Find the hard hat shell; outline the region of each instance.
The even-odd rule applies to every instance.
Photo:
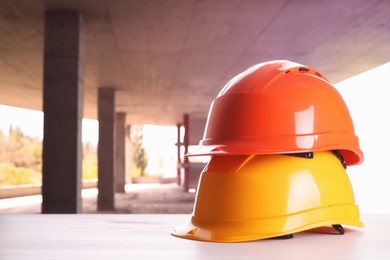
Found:
[[[232,79],[220,92],[211,105],[203,138],[200,142],[199,152],[187,155],[238,155],[288,153],[312,151],[321,151],[339,149],[348,166],[363,162],[363,154],[359,147],[359,141],[355,133],[353,123],[347,107],[343,99],[336,89],[318,72],[306,66],[286,60],[276,60],[255,65]]]
[[[331,151],[315,152],[313,159],[308,159],[283,155],[214,156],[203,171],[199,183],[194,208],[190,222],[173,230],[172,235],[189,239],[222,242],[235,242],[277,237],[327,225],[340,224],[350,225],[360,227],[364,226],[359,219],[359,210],[354,200],[353,190],[345,170],[339,160]]]

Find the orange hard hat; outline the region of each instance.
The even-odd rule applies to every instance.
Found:
[[[359,147],[359,140],[355,134],[352,120],[348,109],[342,97],[329,81],[318,72],[306,66],[286,60],[276,60],[255,65],[235,77],[226,84],[211,105],[203,138],[200,142],[200,151],[187,155],[236,155],[298,153],[312,151],[339,150],[344,158],[348,166],[361,163],[364,157]]]

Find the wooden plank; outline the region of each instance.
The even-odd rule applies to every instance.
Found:
[[[260,240],[252,242],[236,243],[217,243],[201,242],[177,238],[170,235],[170,231],[176,226],[184,223],[189,219],[189,215],[133,215],[86,214],[82,215],[0,215],[0,259],[168,259],[315,259],[390,259],[390,215],[365,215],[361,217],[367,226],[362,229],[346,227],[345,235],[320,234],[319,231],[304,232],[296,234],[293,239],[285,240]]]

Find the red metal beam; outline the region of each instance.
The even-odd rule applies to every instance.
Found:
[[[184,155],[186,155],[188,153],[189,141],[189,134],[190,136],[189,129],[189,116],[188,114],[184,114],[183,118],[184,134],[184,138],[183,142],[184,148]],[[188,166],[189,164],[189,160],[187,156],[185,156],[184,157],[184,180],[183,187],[184,191],[188,191],[189,189],[189,178],[190,170]]]

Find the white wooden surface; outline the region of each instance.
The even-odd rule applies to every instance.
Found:
[[[189,219],[189,215],[91,215],[0,215],[0,259],[120,259],[287,259],[291,260],[296,259],[390,259],[390,215],[363,215],[362,219],[367,227],[360,229],[347,227],[345,235],[320,234],[316,232],[307,232],[296,234],[293,239],[285,240],[261,240],[252,242],[236,243],[215,243],[194,241],[177,238],[170,235],[170,231],[177,225],[182,224]]]

